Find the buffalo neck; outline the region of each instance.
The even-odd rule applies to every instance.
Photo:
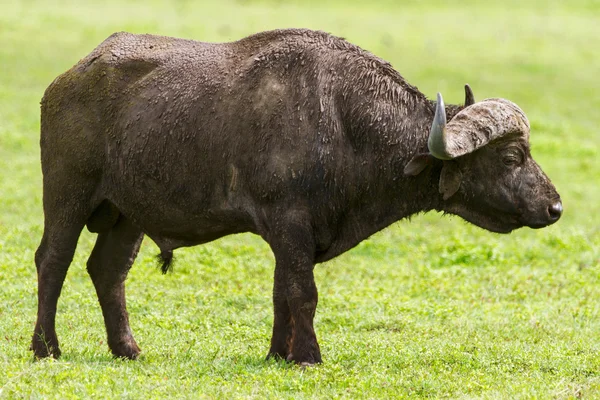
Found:
[[[435,103],[429,100],[415,88],[409,85],[396,72],[397,76],[377,78],[370,80],[375,83],[375,87],[347,86],[345,97],[348,101],[344,106],[344,128],[357,156],[356,167],[360,170],[358,184],[362,184],[361,190],[356,191],[363,197],[359,200],[361,220],[369,220],[366,234],[372,234],[401,219],[417,213],[443,209],[443,200],[439,192],[439,181],[442,163],[436,161],[417,176],[404,176],[403,169],[415,155],[428,152],[427,143],[430,129],[435,113]],[[462,107],[450,104],[446,109],[450,120]]]

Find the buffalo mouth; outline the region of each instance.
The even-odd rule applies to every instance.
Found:
[[[544,211],[530,216],[530,219],[523,221],[525,225],[533,229],[538,229],[546,227],[555,223],[559,220],[562,214],[563,210],[562,204],[559,198],[551,203]]]
[[[539,229],[544,228],[553,224],[557,222],[559,220],[557,219],[548,219],[550,220],[542,221],[532,221],[524,223],[523,225],[533,229]]]
[[[497,233],[505,234],[510,233],[514,230],[524,227],[528,227],[532,229],[540,229],[551,225],[557,222],[559,218],[528,218],[522,215],[510,214],[511,215],[494,216],[497,218],[490,219],[482,223],[474,223],[477,225],[487,230]]]
[[[532,229],[541,229],[554,224],[559,219],[532,218],[528,218],[522,215],[505,215],[497,219],[489,220],[487,224],[476,224],[486,229],[493,232],[505,234],[510,233],[514,230],[524,227],[528,227]]]
[[[534,222],[525,224],[525,226],[526,226],[533,229],[540,229],[546,227],[555,223],[557,221],[553,221],[544,223],[540,222]]]
[[[507,234],[515,230],[526,226],[533,229],[538,229],[546,227],[553,224],[559,220],[562,213],[562,204],[559,199],[552,202],[549,202],[550,206],[544,207],[535,211],[530,211],[520,210],[510,211],[491,208],[477,210],[471,209],[467,212],[462,211],[456,213],[468,222],[489,231],[502,234]]]

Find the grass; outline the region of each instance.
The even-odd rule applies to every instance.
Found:
[[[419,1],[395,2],[257,1],[160,2],[156,0],[120,2],[23,1],[0,3],[0,278],[0,398],[386,398],[403,397],[498,398],[598,398],[600,394],[600,164],[598,73],[600,69],[596,38],[600,37],[599,1],[547,1],[463,2]],[[477,98],[506,97],[521,105],[531,119],[533,154],[562,194],[566,214],[558,224],[540,231],[524,229],[507,236],[491,234],[453,218],[430,214],[395,224],[344,255],[315,269],[321,297],[315,323],[325,363],[310,370],[262,359],[267,351],[272,319],[270,295],[274,260],[267,245],[254,235],[235,235],[200,247],[178,250],[174,274],[162,276],[154,264],[155,245],[146,240],[127,283],[130,322],[144,354],[138,362],[113,361],[107,349],[101,312],[84,266],[95,236],[83,233],[60,300],[57,327],[64,357],[34,363],[28,348],[36,313],[36,279],[33,258],[42,230],[38,103],[46,86],[114,31],[148,32],[211,41],[230,41],[257,31],[280,27],[310,27],[341,35],[391,62],[411,82],[432,98],[440,90],[448,102],[462,102],[462,85],[469,81]]]

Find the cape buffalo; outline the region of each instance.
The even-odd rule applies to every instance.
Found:
[[[232,43],[206,43],[159,36],[115,33],[48,87],[41,102],[41,158],[43,177],[44,234],[35,256],[38,278],[38,314],[31,347],[36,357],[61,355],[55,329],[56,304],[81,231],[85,227],[99,235],[87,264],[103,312],[110,349],[115,356],[135,359],[140,352],[129,327],[124,282],[145,234],[159,246],[166,273],[174,249],[208,242],[226,235],[242,232],[258,233],[270,246],[276,258],[273,295],[274,319],[269,357],[280,357],[304,365],[322,362],[313,324],[318,295],[313,275],[314,265],[336,257],[392,223],[416,213],[434,210],[457,215],[489,231],[506,233],[523,226],[538,228],[557,222],[563,210],[558,193],[531,156],[529,146],[529,122],[521,109],[506,99],[488,99],[477,103],[467,85],[465,105],[444,105],[440,94],[433,103],[383,60],[342,39],[323,32],[304,30],[279,30],[260,33]]]

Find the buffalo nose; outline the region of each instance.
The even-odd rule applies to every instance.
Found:
[[[553,222],[557,221],[561,216],[563,211],[562,203],[560,201],[555,203],[548,207],[548,211],[550,218]]]

